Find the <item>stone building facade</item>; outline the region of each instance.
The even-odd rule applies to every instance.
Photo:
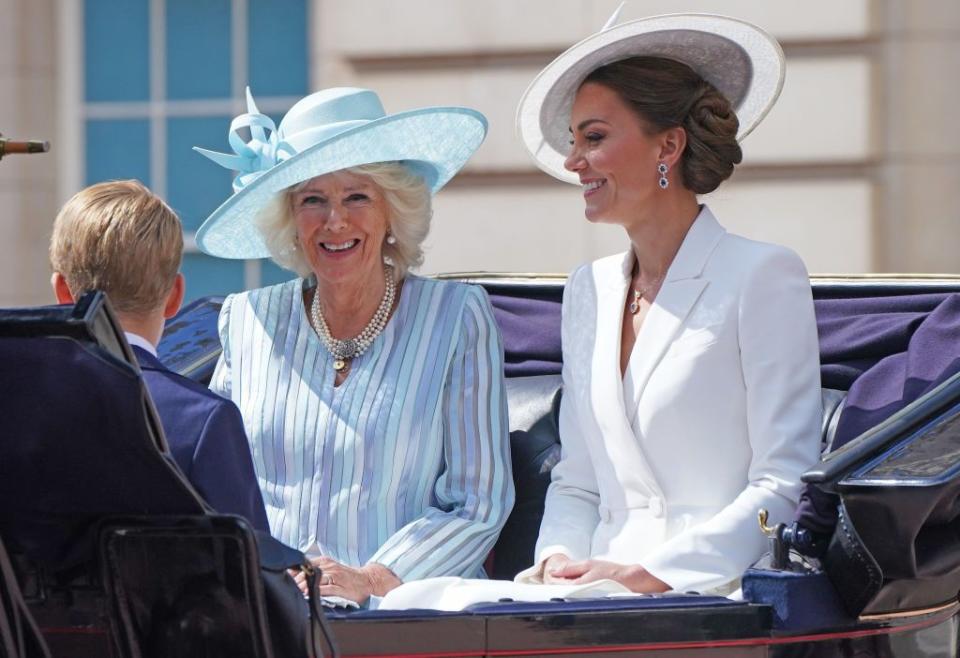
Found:
[[[960,4],[952,0],[865,0],[782,2],[759,0],[689,0],[681,9],[734,15],[764,26],[780,39],[787,57],[787,79],[780,101],[762,125],[744,143],[745,161],[731,180],[705,199],[728,228],[754,238],[785,243],[802,254],[812,272],[960,272],[960,210],[951,197],[960,186],[960,134],[952,120],[960,101],[956,72],[960,66]],[[579,263],[626,247],[621,229],[585,223],[579,189],[549,179],[531,164],[514,135],[514,111],[521,92],[540,68],[562,50],[601,27],[619,0],[357,0],[298,0],[304,7],[306,85],[311,89],[341,85],[376,88],[390,112],[431,104],[462,104],[480,109],[490,120],[490,136],[464,172],[439,194],[423,272],[476,271],[566,272]],[[52,220],[62,200],[90,181],[83,120],[103,108],[84,101],[85,27],[92,0],[0,0],[0,132],[12,137],[43,137],[54,143],[51,154],[4,159],[0,167],[0,305],[49,303],[46,242]],[[206,263],[187,277],[212,277],[200,293],[223,292],[276,279],[280,275],[254,264],[237,264],[239,275],[218,277],[217,265]],[[234,41],[257,38],[256,11],[264,10],[266,0],[204,0],[228,13]],[[166,103],[175,112],[197,110],[225,114],[242,109],[237,60],[249,67],[242,54],[234,57],[232,100],[212,104]],[[145,2],[151,29],[171,15],[190,18],[187,0],[129,0]],[[632,0],[624,11],[623,19],[681,10],[674,0]],[[288,98],[279,92],[265,111],[281,116]],[[230,189],[225,178],[222,189],[202,192],[202,198],[225,198]],[[155,174],[166,156],[152,155],[147,164]],[[175,141],[162,130],[150,138]],[[144,112],[159,111],[147,101]]]

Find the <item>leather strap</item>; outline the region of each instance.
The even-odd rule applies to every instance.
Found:
[[[0,540],[0,575],[2,579],[0,594],[0,645],[9,658],[50,658],[51,654],[27,607],[2,540]]]
[[[880,590],[883,583],[883,573],[879,565],[864,545],[860,536],[850,519],[846,507],[841,498],[837,525],[824,557],[824,568],[849,613],[857,617],[876,595]]]
[[[328,626],[321,606],[318,585],[319,578],[322,574],[322,571],[310,565],[309,561],[303,566],[306,574],[309,595],[308,599],[310,611],[310,629],[311,655],[316,658],[325,657],[335,657],[340,655]]]

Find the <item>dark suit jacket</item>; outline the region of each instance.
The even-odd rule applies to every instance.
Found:
[[[244,516],[255,529],[269,532],[267,519],[240,413],[233,402],[220,397],[201,385],[169,370],[154,356],[139,347],[134,347],[145,381],[158,412],[174,460],[197,491],[217,512]]]

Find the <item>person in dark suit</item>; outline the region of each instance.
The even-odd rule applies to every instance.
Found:
[[[55,220],[50,246],[53,290],[59,303],[71,303],[84,291],[96,289],[106,292],[142,369],[144,380],[158,411],[173,459],[196,490],[217,512],[242,515],[258,530],[269,531],[266,515],[240,413],[233,402],[220,397],[203,386],[165,368],[155,354],[166,320],[178,312],[185,294],[184,276],[179,272],[183,247],[181,222],[172,209],[137,180],[103,182],[80,191],[65,204]]]

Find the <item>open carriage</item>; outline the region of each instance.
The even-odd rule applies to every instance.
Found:
[[[212,514],[165,454],[165,440],[134,360],[101,295],[88,296],[75,306],[6,311],[0,314],[3,426],[0,436],[0,535],[12,557],[0,599],[4,637],[0,656],[43,656],[43,640],[54,656],[286,656],[332,654],[347,656],[530,656],[538,655],[751,656],[957,656],[960,573],[960,374],[960,307],[954,307],[960,279],[814,279],[824,367],[824,460],[804,478],[840,495],[841,513],[835,530],[819,539],[790,528],[769,529],[773,555],[743,576],[744,601],[688,593],[536,603],[490,601],[456,613],[425,610],[322,612],[300,601],[284,569],[298,563],[300,555],[252,532],[240,518]],[[487,565],[493,577],[508,578],[530,564],[551,467],[559,457],[556,417],[560,395],[559,311],[563,280],[551,277],[465,276],[489,291],[505,340],[512,457],[518,500]],[[201,381],[210,376],[219,348],[216,332],[217,300],[192,304],[169,326],[159,352],[167,365]],[[849,402],[847,389],[884,360],[883,351],[906,353],[899,398],[881,408],[866,409]],[[890,417],[838,450],[831,451],[834,435],[856,414]],[[823,556],[822,570],[787,557],[790,543]],[[127,395],[106,394],[106,378],[124,382]],[[926,340],[921,328],[936,322],[939,340]],[[909,364],[938,364],[932,377]],[[30,644],[33,621],[44,639]],[[844,347],[838,336],[856,337]]]

